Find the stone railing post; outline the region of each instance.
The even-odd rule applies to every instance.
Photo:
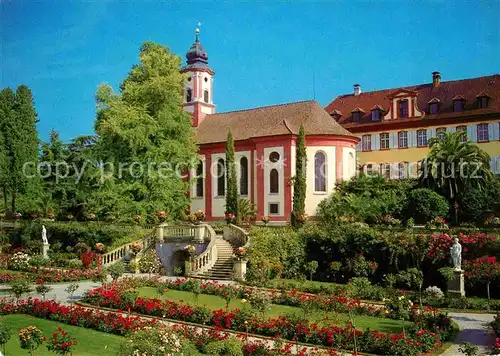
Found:
[[[198,224],[200,225],[195,225],[193,226],[194,234],[193,238],[194,242],[199,243],[203,243],[204,241],[205,232],[206,226],[205,224]]]
[[[247,268],[247,260],[245,259],[235,259],[234,262],[233,267],[234,271],[234,279],[238,281],[245,281],[246,272]]]
[[[164,236],[164,226],[166,226],[168,225],[164,223],[159,225],[156,228],[156,241],[161,242],[163,242]]]

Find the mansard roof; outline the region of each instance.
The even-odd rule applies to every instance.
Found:
[[[373,124],[367,116],[371,113],[365,114],[358,124],[352,121],[352,112],[358,107],[370,108],[376,105],[386,108],[391,108],[391,101],[397,94],[406,92],[416,94],[417,106],[419,110],[425,112],[424,116],[415,119],[421,120],[426,119],[429,114],[428,103],[438,100],[440,104],[440,109],[438,114],[432,115],[433,118],[441,118],[462,117],[474,115],[485,115],[495,113],[500,113],[500,74],[493,74],[495,75],[453,81],[441,82],[436,87],[431,83],[422,84],[413,86],[365,92],[363,92],[358,95],[350,94],[340,95],[327,105],[325,109],[329,114],[335,110],[348,113],[340,119],[339,123],[346,128]],[[465,107],[463,112],[453,112],[453,100],[460,96],[465,99]],[[477,99],[478,93],[488,93],[489,100],[487,108],[478,108],[477,103]],[[390,122],[413,119],[411,117],[406,119],[391,119]]]

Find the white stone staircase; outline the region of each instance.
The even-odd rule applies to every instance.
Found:
[[[217,250],[217,259],[212,268],[205,272],[199,275],[199,277],[212,279],[219,280],[231,280],[233,276],[233,246],[221,237],[216,237],[215,243]]]

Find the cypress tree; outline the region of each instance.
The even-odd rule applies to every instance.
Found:
[[[300,127],[296,148],[296,174],[294,178],[294,185],[293,208],[291,219],[292,226],[297,227],[302,223],[301,217],[303,217],[305,213],[306,182],[306,175],[307,157],[305,143],[305,130],[302,124]]]
[[[4,211],[8,212],[8,193],[10,186],[10,175],[9,175],[11,156],[10,150],[11,140],[11,136],[8,134],[11,130],[11,126],[14,119],[14,112],[15,96],[13,92],[10,88],[5,88],[0,93],[0,187],[2,192],[4,207]]]
[[[227,137],[225,155],[226,153],[226,177],[227,181],[226,204],[226,213],[233,213],[238,221],[238,202],[237,179],[235,161],[235,153],[234,142],[233,137],[231,131],[229,131]]]
[[[27,175],[30,173],[24,171],[25,164],[30,163],[28,167],[33,168],[37,161],[39,141],[36,127],[37,119],[37,115],[34,106],[33,97],[30,89],[26,85],[21,85],[16,90],[14,110],[14,120],[10,120],[9,124],[11,129],[7,139],[11,157],[10,164],[10,179],[11,209],[12,213],[16,212],[16,197],[27,189],[29,182]]]

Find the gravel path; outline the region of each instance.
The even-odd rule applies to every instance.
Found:
[[[493,345],[495,337],[489,324],[494,318],[495,314],[483,314],[461,313],[449,313],[449,316],[459,325],[460,331],[455,341],[455,343],[441,355],[448,356],[462,355],[458,350],[461,342],[464,341],[469,342],[479,347],[479,355],[486,355]]]

